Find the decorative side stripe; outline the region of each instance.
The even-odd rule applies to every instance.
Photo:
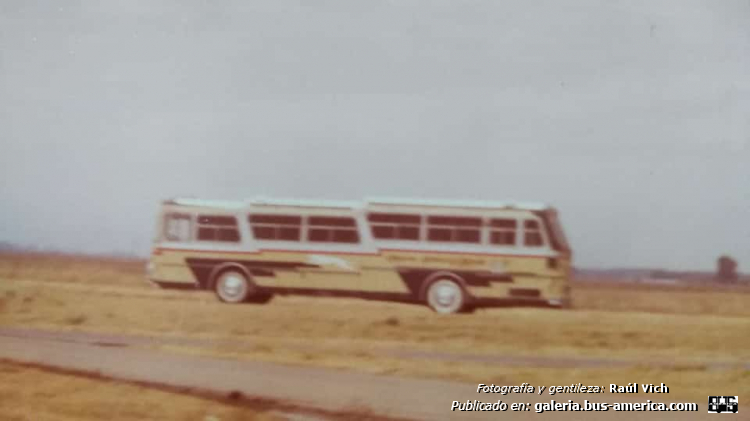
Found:
[[[477,256],[507,257],[530,258],[543,258],[545,259],[554,256],[548,255],[538,255],[518,254],[498,253],[476,252],[463,252],[451,251],[429,250],[394,249],[382,248],[379,251],[384,252],[416,253],[443,254],[470,255]]]
[[[225,263],[239,264],[246,268],[248,272],[256,276],[271,277],[275,276],[275,270],[285,271],[294,270],[301,268],[318,268],[319,266],[302,262],[286,261],[250,260],[217,259],[203,258],[186,258],[185,261],[200,285],[204,288],[209,286],[210,278],[211,274],[215,267]]]
[[[255,255],[263,253],[286,253],[309,254],[329,254],[352,255],[381,256],[385,252],[439,254],[465,255],[478,256],[504,257],[515,258],[534,258],[545,259],[553,256],[547,255],[510,254],[504,253],[468,252],[429,250],[393,249],[381,248],[377,253],[365,252],[337,251],[309,250],[273,249],[263,249],[242,251],[232,250],[215,250],[193,249],[169,248],[156,248],[152,254],[158,255],[165,251],[184,252],[193,252],[223,254],[248,254]]]
[[[260,268],[271,269],[295,269],[303,267],[314,268],[320,267],[318,265],[310,264],[302,262],[284,261],[258,260],[241,260],[211,259],[191,258],[187,258],[186,261],[189,265],[208,266],[213,266],[224,263],[236,263],[244,266],[250,269]]]

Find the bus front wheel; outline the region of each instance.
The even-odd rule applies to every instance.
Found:
[[[454,280],[446,278],[442,278],[435,281],[430,284],[426,292],[427,305],[437,313],[442,314],[451,314],[460,312],[465,307],[466,301],[466,296],[462,287]]]
[[[254,288],[246,276],[241,272],[233,270],[228,270],[219,274],[215,282],[214,287],[217,297],[222,301],[226,303],[239,303],[247,301],[252,294]]]

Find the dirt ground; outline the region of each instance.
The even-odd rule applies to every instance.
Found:
[[[420,306],[325,298],[279,297],[264,305],[224,306],[208,293],[161,291],[144,282],[143,261],[46,255],[0,255],[0,326],[187,337],[215,340],[215,346],[158,345],[175,353],[209,355],[296,365],[326,367],[396,376],[447,379],[481,383],[562,385],[574,383],[594,384],[665,383],[670,387],[670,400],[685,399],[703,402],[709,394],[750,394],[750,335],[750,312],[748,288],[678,287],[592,283],[576,283],[573,288],[575,309],[568,311],[533,308],[509,308],[481,310],[475,314],[441,317]],[[411,352],[436,352],[476,356],[516,356],[548,358],[603,358],[627,362],[622,365],[587,367],[551,367],[517,366],[488,362],[479,359],[447,360],[397,358],[387,352],[394,349]]]
[[[170,419],[212,421],[254,420],[261,421],[283,420],[282,416],[275,416],[267,412],[185,395],[129,384],[124,384],[95,378],[50,371],[0,360],[0,412],[3,420],[14,421],[68,421],[113,419],[120,420],[161,420]]]

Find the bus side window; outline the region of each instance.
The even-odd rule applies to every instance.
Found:
[[[210,215],[200,215],[198,218],[198,240],[203,241],[240,242],[240,236],[236,218],[232,216]]]
[[[514,219],[492,219],[490,222],[490,243],[496,245],[516,245],[516,239],[517,221]]]
[[[254,237],[258,240],[293,241],[300,241],[301,234],[302,216],[292,215],[260,214],[250,214],[249,220],[253,233]]]
[[[377,239],[396,240],[405,240],[418,241],[420,234],[421,215],[405,214],[381,213],[369,213],[368,218],[372,232],[373,237]]]
[[[360,242],[358,229],[354,218],[348,217],[342,217],[310,216],[308,219],[308,241],[312,242],[335,243],[358,243]]]
[[[165,215],[164,237],[167,241],[186,242],[191,240],[191,219],[189,215],[183,214],[171,213]]]
[[[435,242],[479,243],[481,238],[480,230],[482,223],[481,218],[473,217],[443,216],[430,216],[427,218],[428,226],[428,241]]]
[[[524,245],[531,247],[540,247],[544,245],[544,243],[539,222],[535,220],[528,219],[524,221]]]

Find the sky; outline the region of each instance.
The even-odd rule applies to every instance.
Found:
[[[589,267],[655,267],[681,270],[712,269],[719,254],[734,255],[743,271],[750,266],[750,3],[745,0],[533,1],[191,1],[63,2],[8,0],[0,2],[0,241],[78,252],[148,254],[159,201],[175,196],[238,200],[257,196],[357,200],[369,196],[538,201],[556,206],[575,252],[575,265]]]

